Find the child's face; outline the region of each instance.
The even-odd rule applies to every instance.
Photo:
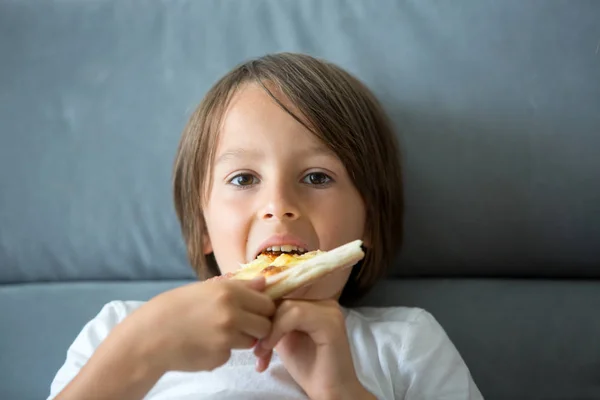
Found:
[[[339,158],[313,134],[277,105],[261,87],[248,83],[235,94],[225,115],[212,170],[212,185],[204,211],[209,240],[205,247],[205,254],[213,251],[222,273],[238,270],[240,263],[250,262],[270,244],[290,244],[310,250],[329,250],[356,239],[363,239],[365,234],[365,208],[362,199]],[[312,286],[294,293],[294,297],[317,299],[336,298],[344,287],[351,270],[347,269],[330,275]],[[283,96],[279,96],[280,101],[297,114],[295,108]]]

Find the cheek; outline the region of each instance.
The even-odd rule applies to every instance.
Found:
[[[223,273],[229,272],[235,270],[239,267],[239,263],[245,262],[245,252],[246,240],[248,229],[248,208],[244,206],[244,202],[236,201],[217,196],[213,196],[210,200],[209,205],[206,209],[205,216],[208,232],[214,255],[220,268]]]
[[[346,243],[352,240],[361,239],[364,235],[366,216],[366,212],[362,199],[358,193],[354,193],[347,191],[340,191],[336,193],[330,193],[322,197],[318,205],[312,207],[313,215],[311,219],[314,227],[319,237],[321,246],[325,246],[330,249]]]

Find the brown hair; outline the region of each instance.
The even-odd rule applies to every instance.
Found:
[[[206,234],[203,207],[210,182],[211,168],[217,143],[219,128],[231,98],[241,85],[252,82],[260,84],[276,103],[324,142],[341,160],[365,203],[368,246],[364,260],[354,268],[340,298],[340,304],[347,304],[360,298],[383,276],[401,245],[403,226],[403,189],[398,145],[390,122],[373,94],[357,79],[336,65],[303,54],[279,53],[264,56],[239,65],[219,80],[209,91],[191,117],[183,132],[177,153],[174,168],[174,202],[191,264],[202,280],[220,274],[214,255],[205,256],[202,249]],[[294,114],[274,95],[273,91],[286,97],[296,108],[301,115]]]

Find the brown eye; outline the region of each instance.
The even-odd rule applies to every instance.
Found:
[[[254,184],[258,182],[257,178],[250,174],[238,174],[231,179],[229,182],[235,186],[240,186],[240,187],[253,185]]]
[[[332,182],[332,178],[330,178],[327,174],[320,172],[315,172],[307,174],[303,181],[305,183],[312,185],[319,186],[323,186],[327,185]]]

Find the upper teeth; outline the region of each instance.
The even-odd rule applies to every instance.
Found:
[[[281,246],[272,246],[267,248],[266,251],[279,252],[293,252],[291,251],[305,252],[305,249],[303,248],[291,245],[283,245]]]

